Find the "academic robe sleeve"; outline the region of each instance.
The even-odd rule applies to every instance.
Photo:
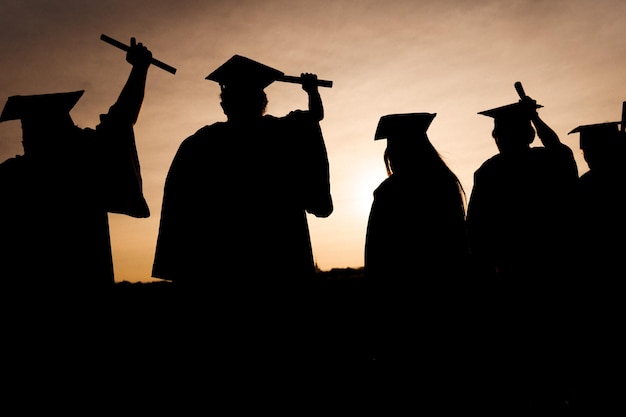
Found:
[[[100,145],[98,150],[101,163],[101,182],[103,199],[107,212],[123,214],[138,218],[146,218],[150,216],[150,211],[143,194],[141,170],[136,145],[133,124],[114,104],[107,114],[100,115],[100,123],[95,130],[95,134],[98,138]]]
[[[300,145],[301,158],[298,158],[302,194],[301,197],[306,211],[318,217],[327,218],[333,211],[333,204],[330,187],[329,161],[322,131],[318,122],[312,118],[307,111],[294,111],[287,116],[290,122],[294,138]]]

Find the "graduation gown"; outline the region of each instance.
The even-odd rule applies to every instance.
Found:
[[[482,298],[485,368],[499,376],[504,369],[506,378],[533,386],[547,382],[557,384],[551,378],[566,378],[569,373],[567,369],[575,361],[569,353],[576,344],[571,341],[572,329],[577,324],[571,313],[576,306],[571,297],[576,286],[574,224],[574,191],[578,177],[576,164],[571,150],[565,144],[552,148],[530,148],[526,152],[515,155],[499,154],[489,159],[475,172],[473,188],[468,207],[467,222],[473,259],[479,281],[484,281]]]
[[[284,117],[266,116],[242,126],[227,122],[218,122],[202,128],[182,142],[173,160],[166,179],[157,244],[152,276],[166,280],[212,286],[269,283],[283,283],[314,276],[314,263],[306,213],[326,218],[333,210],[330,192],[328,159],[320,126],[305,111],[295,111]]]
[[[438,179],[435,173],[425,169],[408,175],[395,173],[382,182],[375,191],[367,227],[365,250],[365,272],[369,288],[369,312],[373,326],[372,341],[377,359],[386,360],[415,360],[419,358],[441,371],[459,354],[452,355],[447,351],[457,345],[451,336],[458,337],[458,312],[462,310],[458,296],[460,290],[459,283],[466,278],[465,273],[469,253],[465,224],[464,202],[453,178]]]
[[[28,156],[17,156],[4,161],[0,166],[0,218],[2,233],[0,237],[1,275],[8,282],[34,288],[55,287],[70,289],[110,287],[114,282],[113,266],[107,213],[111,212],[142,218],[149,217],[149,209],[143,195],[141,173],[136,149],[133,125],[119,105],[113,105],[107,114],[101,115],[101,121],[95,129],[74,127],[63,136],[41,139],[54,141],[55,149],[44,158],[36,161]]]
[[[626,250],[625,238],[626,232],[626,213],[623,208],[622,197],[622,191],[626,178],[626,173],[619,170],[612,172],[603,172],[599,170],[593,171],[588,171],[580,177],[577,189],[578,216],[577,221],[581,230],[582,241],[580,245],[580,259],[584,266],[584,274],[592,281],[623,281],[617,277],[624,277],[626,268],[623,261]]]
[[[433,284],[442,279],[456,279],[464,272],[468,259],[468,244],[465,227],[464,203],[455,183],[451,180],[447,183],[436,182],[426,173],[420,176],[394,174],[381,183],[375,191],[367,228],[365,255],[366,273],[371,280],[393,282],[416,286]]]
[[[474,174],[474,184],[468,207],[467,221],[474,260],[478,271],[485,274],[520,279],[529,283],[533,282],[548,285],[547,276],[553,279],[565,274],[572,248],[572,224],[574,209],[574,191],[578,177],[577,168],[572,151],[563,144],[555,148],[532,148],[520,155],[507,155],[499,154],[485,161]]]

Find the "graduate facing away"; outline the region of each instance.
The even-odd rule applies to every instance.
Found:
[[[203,127],[182,142],[173,160],[166,179],[158,238],[152,276],[185,285],[237,288],[270,283],[286,284],[312,278],[315,271],[307,218],[307,213],[326,218],[334,211],[330,190],[328,157],[319,122],[323,117],[323,109],[314,74],[302,74],[302,87],[309,96],[310,111],[296,110],[283,117],[266,114],[267,98],[264,89],[281,76],[281,72],[245,57],[235,55],[205,78],[220,84],[221,105],[228,120]]]
[[[47,290],[55,287],[72,290],[91,289],[98,291],[111,288],[114,283],[113,265],[109,232],[108,213],[117,213],[144,219],[151,214],[143,196],[141,172],[135,142],[134,129],[144,97],[147,74],[153,54],[133,37],[125,59],[133,66],[128,79],[115,103],[100,118],[100,123],[94,128],[81,128],[75,125],[70,115],[71,110],[83,95],[84,90],[56,93],[9,97],[0,117],[0,122],[21,121],[24,153],[0,163],[0,227],[2,231],[0,242],[0,275],[28,290]]]
[[[581,240],[577,250],[578,286],[576,320],[579,340],[593,340],[594,344],[582,344],[576,347],[577,361],[577,373],[580,377],[580,391],[586,396],[584,405],[595,411],[598,398],[602,398],[602,403],[617,409],[622,397],[612,393],[614,379],[610,374],[622,371],[618,364],[623,363],[622,333],[615,330],[623,328],[624,306],[624,278],[626,274],[624,259],[626,252],[626,214],[623,203],[623,191],[626,181],[626,100],[622,104],[622,121],[616,121],[581,125],[571,130],[570,134],[579,134],[579,145],[589,169],[579,177],[577,186],[576,223]]]
[[[384,156],[388,177],[375,190],[368,223],[365,251],[365,270],[368,277],[382,285],[429,285],[441,278],[457,278],[463,272],[468,260],[468,244],[465,229],[465,209],[464,192],[459,180],[446,164],[430,141],[426,132],[436,115],[432,113],[410,113],[382,116],[379,122],[374,140],[387,139],[387,145]]]
[[[404,361],[424,360],[424,371],[431,366],[442,373],[445,366],[453,368],[451,359],[459,356],[447,354],[449,348],[459,346],[449,335],[459,335],[453,328],[458,320],[451,320],[460,306],[456,301],[459,290],[458,284],[464,277],[469,255],[465,225],[464,193],[460,182],[431,143],[426,133],[436,113],[410,113],[382,116],[379,122],[374,140],[388,140],[383,159],[389,176],[375,189],[367,227],[365,250],[365,274],[369,290],[373,355],[378,360]]]
[[[566,269],[571,264],[572,232],[573,193],[578,177],[577,166],[571,149],[561,142],[557,134],[539,116],[538,111],[542,106],[528,96],[524,96],[517,102],[478,113],[493,118],[492,136],[499,152],[484,162],[474,173],[474,184],[468,205],[467,222],[474,264],[478,275],[488,278],[507,278],[511,283],[518,279],[530,292],[547,290],[551,284],[559,285],[558,280],[568,275]],[[540,140],[542,146],[531,146],[536,138]]]
[[[623,206],[622,190],[626,181],[626,170],[624,166],[626,155],[626,133],[624,125],[626,121],[626,102],[623,102],[622,121],[609,122],[578,126],[568,133],[580,133],[579,145],[589,170],[580,176],[577,189],[577,221],[583,240],[580,246],[579,259],[583,267],[583,274],[596,286],[608,291],[610,285],[616,287],[620,285],[626,269],[623,260],[626,248],[623,237],[626,233],[626,217]]]

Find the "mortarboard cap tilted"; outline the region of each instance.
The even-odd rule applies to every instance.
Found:
[[[525,103],[521,102],[514,103],[499,107],[479,112],[477,113],[479,114],[501,120],[530,120],[530,116],[528,112]],[[542,105],[536,104],[534,109],[542,108]]]
[[[393,114],[382,116],[379,121],[376,131],[374,140],[394,138],[412,138],[420,134],[425,134],[432,121],[437,113],[406,113],[404,114]]]
[[[235,55],[206,77],[206,79],[214,81],[220,85],[221,89],[234,88],[258,90],[262,90],[281,77],[285,73],[248,58],[239,55]]]
[[[55,117],[59,115],[68,115],[71,110],[84,93],[84,89],[79,91],[56,93],[24,96],[18,95],[9,97],[0,116],[0,122],[11,120],[37,119],[40,118],[46,119]]]
[[[605,122],[605,123],[582,125],[575,128],[567,134],[580,133],[580,148],[583,148],[587,146],[592,142],[597,142],[611,140],[618,138],[620,132],[618,127],[621,122]]]

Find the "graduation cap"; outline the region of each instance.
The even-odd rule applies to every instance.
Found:
[[[276,81],[295,83],[302,83],[301,77],[289,76],[278,70],[243,56],[239,55],[234,55],[205,78],[218,83],[222,90],[229,88],[234,88],[252,90],[262,90],[271,84]],[[332,87],[332,81],[317,79],[317,85],[324,87]]]
[[[214,81],[218,83],[222,89],[233,88],[253,89],[262,90],[278,79],[283,73],[277,70],[253,60],[239,55],[235,55],[223,64],[206,77],[206,79]]]
[[[519,102],[506,105],[491,109],[478,112],[478,114],[484,115],[498,120],[513,121],[530,121],[530,115],[528,112],[526,103],[519,101]],[[543,106],[535,103],[535,109],[542,108]]]
[[[624,137],[626,130],[626,100],[622,104],[622,116],[621,121],[599,123],[595,124],[581,125],[572,130],[567,134],[580,133],[580,149],[584,148],[588,146],[592,143],[601,143]]]
[[[70,111],[82,96],[85,90],[78,91],[47,94],[21,96],[23,95],[17,95],[9,97],[0,116],[0,122],[11,120],[25,120],[52,119],[56,117],[68,117]]]
[[[413,138],[417,136],[421,133],[425,135],[428,128],[437,113],[406,113],[404,114],[393,114],[382,116],[379,121],[376,131],[374,140],[385,139],[402,139]]]
[[[619,126],[622,122],[605,122],[605,123],[582,125],[575,128],[567,134],[580,133],[580,149],[584,148],[588,146],[592,143],[605,143],[619,137]]]

